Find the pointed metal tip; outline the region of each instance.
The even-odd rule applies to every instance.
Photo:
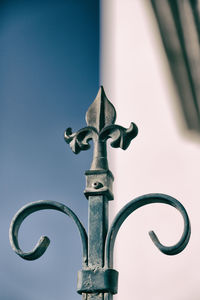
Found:
[[[102,84],[99,89],[100,90],[104,91],[104,88]]]
[[[104,92],[104,88],[103,85],[100,85],[99,90],[100,90]]]
[[[96,97],[95,100],[98,98],[100,98],[100,99],[104,97],[108,100],[106,95],[105,92],[103,85],[102,87],[101,85],[99,89]]]
[[[96,97],[94,101],[90,106],[86,114],[86,121],[87,125],[96,128],[99,133],[104,127],[109,125],[114,124],[116,118],[116,114],[114,106],[111,103],[108,99],[105,93],[103,86],[100,86],[99,90]]]

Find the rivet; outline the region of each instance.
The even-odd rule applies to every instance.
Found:
[[[97,181],[93,183],[92,186],[94,189],[98,189],[104,186],[103,185],[101,182],[99,182]]]

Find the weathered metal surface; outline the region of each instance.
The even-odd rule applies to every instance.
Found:
[[[11,223],[9,232],[10,242],[13,249],[16,253],[24,259],[29,260],[33,260],[37,259],[42,256],[48,247],[50,242],[49,238],[45,236],[42,236],[32,251],[26,253],[21,250],[19,246],[18,239],[18,232],[21,225],[25,218],[31,214],[37,211],[43,210],[50,209],[56,210],[61,212],[73,219],[78,228],[80,235],[82,243],[83,249],[83,266],[87,266],[88,260],[88,241],[87,234],[83,226],[78,218],[73,211],[63,204],[53,201],[46,200],[43,200],[30,203],[21,208],[14,217]]]
[[[108,228],[108,200],[106,196],[102,195],[96,195],[92,196],[89,196],[88,201],[89,199],[89,211],[88,234],[88,267],[92,274],[97,274],[96,272],[97,270],[101,273],[103,277],[105,277],[104,272],[104,254],[105,242],[107,234]],[[102,287],[102,280],[99,280],[99,276],[97,275],[98,279],[94,281],[94,275],[90,287],[86,292],[95,293],[101,293],[105,292],[105,288],[101,289],[100,286]],[[97,284],[99,281],[99,288],[97,288]],[[103,299],[103,295],[99,296]],[[80,284],[78,280],[78,285]]]
[[[115,148],[121,147],[124,151],[129,145],[132,139],[137,136],[138,131],[137,127],[133,122],[127,130],[121,126],[114,124],[116,116],[116,113],[114,107],[107,98],[104,91],[103,87],[100,87],[99,91],[95,100],[88,110],[86,114],[86,121],[89,126],[82,129],[73,134],[71,128],[68,128],[65,132],[64,137],[66,142],[69,143],[72,150],[76,154],[83,150],[86,150],[90,148],[89,140],[93,140],[94,144],[94,148],[92,165],[90,170],[108,170],[106,143],[107,139],[112,138],[111,146]]]
[[[112,189],[114,178],[110,170],[89,170],[85,172],[86,178],[86,188],[84,192],[86,198],[93,195],[105,195],[109,201],[114,199],[114,195],[113,194]]]
[[[167,255],[175,255],[179,253],[184,250],[188,243],[190,236],[191,231],[190,226],[190,222],[186,211],[182,204],[179,201],[172,197],[164,194],[158,194],[149,194],[141,196],[131,201],[122,208],[117,215],[114,220],[111,226],[107,236],[106,245],[106,256],[105,263],[108,268],[112,268],[113,264],[113,252],[115,240],[118,232],[122,224],[130,214],[134,212],[137,209],[148,204],[158,203],[162,203],[170,205],[176,208],[181,214],[183,218],[184,224],[184,230],[179,242],[172,246],[165,246],[161,244],[153,230],[149,232],[150,237],[157,248],[163,253]]]
[[[179,201],[169,196],[161,194],[152,194],[141,196],[130,202],[118,213],[109,230],[108,219],[108,205],[110,200],[113,200],[112,185],[114,179],[112,174],[108,167],[106,145],[107,138],[112,138],[111,147],[119,147],[125,150],[129,145],[131,141],[137,134],[137,127],[133,122],[128,129],[115,125],[116,113],[114,107],[108,100],[102,87],[101,87],[94,102],[89,108],[86,114],[86,121],[88,126],[75,133],[69,128],[65,131],[64,137],[66,142],[70,144],[73,152],[77,154],[82,150],[87,150],[90,146],[89,141],[93,139],[94,145],[94,151],[92,164],[90,170],[86,171],[86,188],[84,192],[87,199],[89,207],[88,212],[89,217],[88,232],[88,236],[83,226],[76,215],[66,206],[57,202],[51,201],[40,201],[28,204],[19,211],[12,220],[10,228],[10,241],[14,251],[23,258],[29,260],[33,260],[38,258],[43,255],[48,246],[50,241],[47,237],[41,237],[38,243],[32,251],[26,253],[21,250],[18,243],[18,231],[24,219],[34,212],[45,209],[53,209],[64,213],[73,219],[79,230],[83,248],[83,264],[82,269],[78,273],[78,285],[77,292],[82,294],[82,300],[113,300],[113,294],[117,293],[118,272],[113,269],[113,254],[114,244],[119,228],[128,216],[138,208],[147,204],[156,203],[162,203],[170,205],[178,209],[182,216],[184,221],[184,231],[178,243],[171,247],[167,247],[161,244],[153,231],[150,232],[150,237],[158,249],[162,252],[169,255],[175,255],[182,251],[186,246],[189,240],[190,234],[190,222],[186,211]]]
[[[100,269],[92,270],[88,269],[90,270],[82,270],[78,272],[78,285],[77,290],[79,294],[86,293],[97,293],[108,292],[114,294],[118,293],[117,292],[118,274],[118,272],[112,269]]]

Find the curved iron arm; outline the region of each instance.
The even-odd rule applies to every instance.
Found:
[[[48,200],[44,201],[39,201],[33,202],[21,208],[14,217],[11,223],[9,232],[10,242],[14,251],[22,258],[28,260],[34,260],[42,256],[48,247],[50,243],[49,237],[43,236],[41,237],[36,245],[32,251],[28,252],[24,252],[20,249],[18,241],[18,235],[19,229],[24,219],[33,213],[40,210],[51,209],[59,211],[67,215],[72,218],[78,227],[82,243],[83,249],[83,266],[87,266],[88,256],[87,252],[88,242],[87,234],[83,226],[78,218],[73,211],[66,206],[58,202]]]
[[[138,197],[131,201],[121,209],[115,218],[109,230],[106,242],[106,246],[105,251],[106,249],[105,263],[108,268],[113,268],[113,252],[115,240],[118,232],[122,224],[126,219],[129,215],[137,209],[145,205],[155,203],[162,203],[170,205],[176,208],[181,214],[183,218],[184,222],[184,230],[182,235],[179,241],[175,245],[171,246],[166,246],[162,245],[153,230],[149,232],[150,237],[157,248],[163,253],[169,255],[174,255],[179,253],[184,250],[189,240],[191,231],[190,228],[190,222],[186,211],[182,204],[179,201],[172,197],[164,194],[159,194],[149,194]]]

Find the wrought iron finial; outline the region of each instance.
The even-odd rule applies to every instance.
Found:
[[[184,228],[183,233],[179,241],[175,245],[168,247],[161,244],[155,233],[151,230],[150,235],[153,242],[158,249],[165,254],[170,255],[174,255],[184,250],[190,238],[190,222],[186,210],[179,201],[167,195],[161,194],[150,194],[144,195],[133,200],[123,207],[117,215],[109,229],[108,222],[108,208],[109,200],[113,200],[112,185],[114,178],[108,167],[106,148],[106,142],[108,138],[112,138],[111,147],[120,147],[125,150],[129,145],[131,141],[138,133],[137,127],[133,122],[127,130],[120,125],[115,125],[116,113],[114,107],[108,100],[102,87],[101,86],[95,100],[89,108],[86,114],[86,121],[88,126],[74,133],[70,128],[67,129],[64,136],[65,140],[76,154],[83,150],[87,150],[90,146],[88,141],[93,140],[94,144],[94,152],[92,164],[90,170],[86,171],[86,188],[84,192],[88,200],[89,212],[88,234],[73,211],[63,204],[53,201],[39,201],[31,203],[23,207],[14,217],[11,223],[10,230],[10,241],[14,251],[20,256],[27,260],[34,260],[42,256],[48,246],[50,241],[47,237],[41,237],[39,241],[33,250],[27,253],[23,252],[20,247],[18,241],[18,231],[24,219],[34,212],[46,209],[51,209],[59,211],[65,214],[73,219],[79,230],[82,243],[83,263],[83,267],[78,273],[78,285],[77,292],[83,295],[83,300],[112,300],[113,294],[117,294],[118,276],[118,272],[113,269],[113,252],[115,240],[118,232],[122,224],[130,214],[139,208],[145,205],[155,203],[162,203],[170,205],[174,207],[181,213],[184,223]]]
[[[73,134],[71,128],[69,128],[65,131],[64,136],[66,142],[69,143],[72,150],[77,155],[80,151],[89,149],[90,147],[89,141],[92,139],[94,143],[94,151],[92,164],[90,170],[108,170],[107,154],[106,147],[106,143],[107,139],[112,138],[111,146],[115,148],[121,147],[124,151],[129,145],[132,139],[136,137],[138,132],[137,126],[133,122],[128,129],[118,125],[114,125],[116,118],[116,112],[114,107],[107,98],[104,91],[103,87],[101,86],[96,97],[94,101],[89,108],[86,114],[86,122],[88,126],[80,130]]]

